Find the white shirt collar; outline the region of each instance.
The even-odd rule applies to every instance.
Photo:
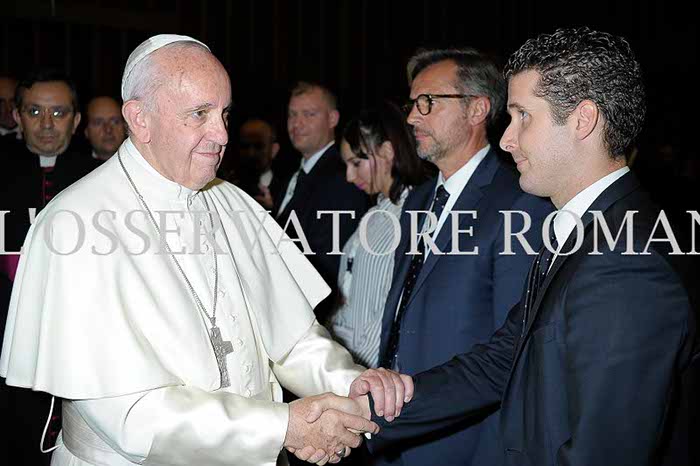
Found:
[[[630,171],[629,167],[625,166],[607,175],[584,189],[562,207],[554,219],[554,231],[558,245],[562,246],[576,226],[576,218],[581,219],[593,203],[607,188],[624,175]],[[563,210],[567,213],[562,214]]]
[[[326,151],[328,149],[334,144],[334,141],[330,141],[330,142],[318,151],[308,159],[302,158],[301,167],[307,175],[310,172],[321,157]]]
[[[452,209],[465,187],[481,162],[487,156],[491,146],[487,144],[484,148],[480,149],[472,158],[448,179],[446,181],[441,171],[439,174],[435,190],[435,194],[439,186],[444,185],[450,196],[438,221],[437,227],[433,232],[431,236],[435,240],[447,220]],[[430,251],[426,251],[426,258],[429,252]]]
[[[438,176],[438,181],[435,192],[440,185],[444,185],[450,195],[450,199],[456,200],[459,196],[482,160],[483,160],[490,149],[490,145],[487,144],[484,148],[480,149],[471,159],[452,175],[449,179],[445,180],[444,176],[441,171]],[[449,200],[447,205],[450,205]]]

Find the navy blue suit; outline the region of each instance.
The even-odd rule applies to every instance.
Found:
[[[466,214],[459,214],[459,230],[472,229],[472,235],[460,232],[457,246],[452,243],[452,219],[448,216],[434,243],[445,255],[429,254],[418,277],[402,321],[397,359],[401,372],[413,375],[446,361],[477,343],[486,342],[493,332],[503,324],[510,309],[519,299],[532,257],[526,253],[514,237],[511,242],[515,255],[504,255],[504,215],[498,211],[525,211],[531,216],[532,226],[525,236],[536,252],[542,243],[541,222],[554,208],[549,201],[524,193],[518,185],[518,176],[514,169],[501,161],[492,149],[480,163],[451,210],[456,211],[477,211],[476,219]],[[396,445],[394,450],[376,459],[379,463],[413,465],[435,464],[448,465],[495,464],[490,461],[500,452],[497,440],[495,419],[480,425],[464,424],[408,443]],[[413,190],[405,202],[401,220],[402,228],[401,242],[396,251],[394,277],[384,311],[380,355],[387,351],[389,336],[411,260],[410,249],[410,218],[406,211],[429,210],[437,182],[435,178]],[[511,232],[519,232],[522,227],[522,216],[514,213]],[[479,247],[476,255],[449,255],[455,245],[463,252]]]
[[[414,441],[431,432],[441,431],[466,420],[479,418],[483,410],[500,406],[501,461],[514,466],[590,466],[594,465],[643,466],[665,463],[680,466],[690,464],[688,418],[677,408],[690,405],[681,401],[698,393],[683,392],[690,387],[691,360],[697,352],[696,323],[680,270],[661,248],[666,244],[652,243],[648,255],[623,255],[629,245],[623,233],[612,252],[602,238],[598,250],[603,254],[593,254],[595,234],[591,214],[585,215],[583,245],[572,255],[557,257],[537,294],[524,327],[522,305],[514,306],[505,323],[487,343],[415,377],[415,397],[392,424],[375,417],[383,430],[371,441],[370,448],[375,451]],[[628,211],[638,211],[634,219],[633,251],[643,251],[656,219],[656,211],[632,174],[626,174],[605,190],[588,210],[602,212],[611,231],[618,232]],[[573,250],[575,230],[561,250]],[[444,464],[442,456],[434,456],[430,464]]]

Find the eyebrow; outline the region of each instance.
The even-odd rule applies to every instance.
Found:
[[[521,105],[517,103],[511,103],[507,105],[507,109],[513,109],[520,110],[524,110],[525,108]]]
[[[184,112],[189,113],[194,112],[202,110],[206,110],[210,109],[214,107],[214,105],[210,103],[207,103],[196,106],[197,107],[191,107]]]

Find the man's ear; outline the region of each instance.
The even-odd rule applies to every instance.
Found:
[[[21,119],[19,114],[19,110],[17,108],[13,108],[12,112],[13,118],[17,125],[19,126],[21,132],[23,129]]]
[[[490,111],[491,104],[489,99],[485,97],[479,96],[473,100],[470,106],[469,110],[469,114],[472,124],[475,126],[480,124],[486,120]]]
[[[335,128],[337,125],[339,121],[339,111],[337,110],[331,110],[329,113],[330,124],[331,128]]]
[[[73,119],[73,129],[71,134],[74,135],[78,127],[81,120],[81,113],[78,111],[76,111],[74,116]]]
[[[598,106],[590,100],[584,100],[578,104],[578,105],[572,114],[573,119],[575,133],[578,140],[584,140],[595,130],[598,125],[600,117],[600,112]]]
[[[138,141],[145,144],[150,142],[151,138],[146,116],[146,113],[143,102],[138,100],[130,100],[125,102],[122,108],[122,114],[129,129],[130,133]]]

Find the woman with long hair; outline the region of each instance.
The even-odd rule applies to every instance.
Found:
[[[346,243],[341,258],[339,274],[339,287],[342,293],[341,303],[331,318],[329,327],[335,338],[351,352],[356,362],[367,367],[377,367],[382,317],[385,303],[392,280],[394,261],[394,251],[400,238],[400,232],[397,228],[403,204],[411,188],[427,180],[430,173],[430,167],[416,155],[413,138],[405,121],[405,115],[392,103],[386,102],[377,108],[364,111],[345,126],[340,148],[343,159],[346,164],[346,179],[368,194],[377,196],[377,204],[364,215],[358,228]]]

